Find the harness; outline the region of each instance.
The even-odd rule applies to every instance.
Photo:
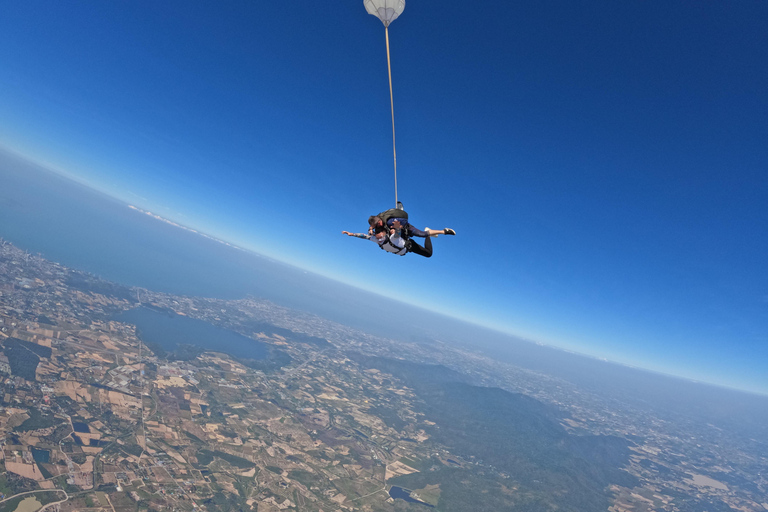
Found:
[[[386,226],[389,220],[396,218],[405,219],[407,224],[408,218],[408,213],[401,209],[388,209],[378,214],[377,217],[381,218]]]
[[[405,244],[403,248],[401,248],[392,243],[388,234],[387,233],[385,242],[378,244],[381,249],[396,255],[404,256],[408,252],[409,246],[408,240],[405,240]],[[385,248],[385,246],[389,246],[396,251],[390,251]]]
[[[409,239],[409,232],[408,228],[409,224],[407,212],[398,208],[386,210],[376,215],[378,217],[382,220],[385,227],[389,228],[388,222],[393,219],[400,219],[402,224],[401,229],[401,238],[407,243]],[[388,233],[386,238],[389,238]]]

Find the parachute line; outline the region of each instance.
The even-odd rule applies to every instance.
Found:
[[[388,28],[389,24],[397,18],[404,11],[405,5],[405,0],[363,0],[364,6],[369,14],[376,16],[385,25],[385,35],[390,96],[391,115],[392,119],[393,149],[394,169],[395,201],[395,208],[398,204],[397,165],[395,137],[394,103],[393,94],[391,64],[389,43]]]
[[[392,124],[393,142],[394,175],[395,197],[395,207],[397,207],[398,201],[397,170],[396,144],[395,133],[394,106],[393,98],[392,75],[391,70],[390,55],[388,31],[388,28],[385,24],[385,35],[387,55],[387,59],[389,82],[391,113]]]

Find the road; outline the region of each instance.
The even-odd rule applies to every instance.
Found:
[[[59,501],[50,503],[43,506],[38,512],[44,511],[48,507],[62,503],[69,499],[69,495],[64,490],[60,489],[51,489],[49,490],[39,490],[29,491],[17,494],[7,498],[0,500],[0,504],[4,503],[11,500],[22,496],[35,494],[42,493],[59,492],[64,493],[65,497],[64,499]]]

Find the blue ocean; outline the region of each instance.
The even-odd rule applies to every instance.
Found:
[[[374,332],[389,332],[391,328],[370,315],[371,307],[402,309],[398,303],[254,253],[229,246],[158,220],[129,207],[128,205],[55,173],[0,151],[0,236],[21,248],[72,268],[85,271],[121,284],[182,295],[235,299],[250,296],[269,300],[279,305],[320,315],[327,318]],[[417,309],[402,315],[403,321],[418,327],[418,318],[427,312]]]
[[[361,290],[254,253],[229,246],[161,221],[131,208],[126,204],[37,165],[0,151],[0,236],[21,248],[72,268],[89,272],[114,282],[172,294],[230,299],[253,296],[296,310],[311,313],[370,333],[400,340],[430,343],[436,339],[467,345],[476,350],[488,349],[501,344],[515,351],[515,360],[532,364],[550,351],[561,353],[530,343],[523,343],[505,335]]]

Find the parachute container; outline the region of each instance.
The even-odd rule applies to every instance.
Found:
[[[390,23],[396,19],[404,11],[405,5],[405,0],[364,0],[365,7],[368,13],[377,17],[381,20],[385,27],[388,27]]]

